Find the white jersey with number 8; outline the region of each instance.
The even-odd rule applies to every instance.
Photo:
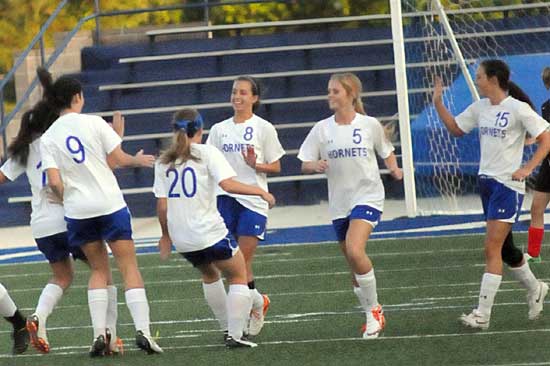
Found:
[[[254,114],[250,119],[242,123],[235,123],[232,118],[220,122],[212,126],[206,143],[217,147],[224,155],[237,174],[236,181],[256,186],[268,191],[266,173],[259,173],[246,164],[242,154],[249,149],[253,149],[256,155],[256,163],[272,163],[280,159],[285,153],[279,141],[276,130],[272,124]],[[235,198],[242,206],[267,217],[268,205],[261,197],[233,194],[229,194],[218,188],[218,195],[225,194]]]

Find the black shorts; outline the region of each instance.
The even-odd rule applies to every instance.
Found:
[[[536,178],[534,189],[539,192],[550,193],[550,155],[547,155],[542,162],[539,172]]]

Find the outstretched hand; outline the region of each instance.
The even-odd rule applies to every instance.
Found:
[[[144,154],[143,148],[142,150],[138,151],[134,157],[136,160],[136,164],[137,166],[146,167],[150,168],[154,166],[155,158],[155,156],[151,155]]]
[[[443,84],[442,80],[439,76],[435,76],[434,79],[434,89],[432,97],[432,101],[435,102],[433,103],[442,101],[443,89]]]

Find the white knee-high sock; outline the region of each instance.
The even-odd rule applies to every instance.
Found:
[[[106,322],[108,302],[108,293],[107,289],[92,289],[88,291],[88,302],[90,313],[94,336],[94,339],[101,335],[105,336]]]
[[[220,325],[220,329],[225,332],[228,328],[227,307],[227,296],[222,278],[217,281],[209,284],[204,283],[202,284],[204,296],[209,306]]]
[[[236,339],[240,339],[241,338],[249,316],[251,308],[250,292],[248,286],[244,285],[230,285],[227,300],[228,330],[229,335]]]
[[[111,340],[112,342],[116,341],[117,332],[116,332],[118,312],[117,286],[111,285],[107,287],[108,295],[108,303],[106,321],[106,326],[109,330],[112,336]]]
[[[354,285],[353,289],[354,293],[358,299],[363,310],[366,311],[370,310],[368,307],[366,300],[366,299],[363,295],[363,293],[360,287],[355,287]]]
[[[490,317],[493,304],[494,304],[494,299],[499,288],[503,276],[490,273],[484,273],[481,284],[479,299],[478,311],[485,316]]]
[[[47,319],[63,295],[63,289],[59,286],[55,284],[47,284],[42,291],[38,301],[37,307],[35,312],[38,316],[42,326],[44,325]]]
[[[142,331],[144,335],[150,336],[150,328],[149,307],[146,295],[145,288],[136,288],[134,289],[130,289],[125,292],[126,303],[129,310],[133,319],[136,331]]]
[[[9,295],[6,288],[1,284],[0,285],[0,315],[3,317],[10,317],[14,316],[15,312],[17,311],[17,307],[14,302]]]
[[[374,269],[370,269],[372,270],[363,275],[355,274],[356,280],[361,290],[364,301],[367,307],[366,311],[368,312],[374,306],[378,305],[378,301],[376,285],[376,279],[374,273]]]
[[[528,293],[532,294],[537,291],[539,284],[537,279],[532,272],[527,261],[523,265],[515,268],[509,267],[512,273],[516,279],[520,282],[523,287],[527,289]]]
[[[252,307],[257,310],[259,311],[263,310],[264,301],[263,297],[259,291],[255,288],[249,290],[252,301]]]

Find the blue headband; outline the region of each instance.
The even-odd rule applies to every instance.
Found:
[[[175,130],[179,130],[182,129],[186,131],[188,131],[189,128],[191,124],[191,127],[196,131],[202,128],[203,126],[203,121],[202,117],[199,113],[196,118],[192,121],[187,119],[179,120],[174,123]]]

